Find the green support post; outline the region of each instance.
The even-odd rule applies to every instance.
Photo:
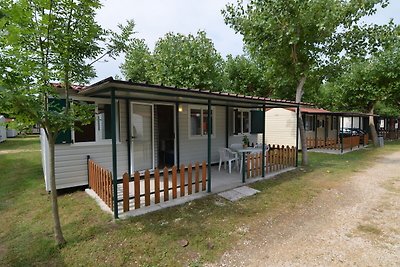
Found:
[[[175,111],[175,121],[176,127],[175,131],[176,149],[176,161],[178,168],[180,165],[180,143],[179,126],[179,102],[176,102]]]
[[[207,132],[208,139],[207,137],[208,143],[208,171],[207,188],[207,192],[211,193],[211,135],[212,127],[211,108],[211,101],[209,98],[208,103],[208,134]]]
[[[229,123],[229,106],[226,106],[225,109],[225,127],[226,125],[225,130],[225,143],[227,149],[229,146],[229,134],[228,129],[229,125],[228,121]]]
[[[128,175],[130,180],[131,178],[132,171],[131,168],[131,143],[132,141],[130,121],[131,120],[130,107],[129,108],[130,103],[129,99],[126,99],[126,104],[127,122],[126,120],[127,126],[127,149],[128,169]]]
[[[341,129],[338,131],[342,130],[341,135],[340,133],[341,146],[341,153],[343,153],[343,147],[344,131],[344,116],[340,117],[342,118],[341,125]]]
[[[265,104],[263,104],[263,117],[262,115],[263,120],[263,124],[262,141],[262,177],[265,177],[265,125],[266,113],[265,115],[266,109]]]
[[[113,196],[114,194],[113,200],[114,218],[118,220],[118,202],[117,181],[117,161],[116,140],[116,114],[115,93],[115,89],[111,89],[111,126],[112,148],[112,164],[113,186]]]

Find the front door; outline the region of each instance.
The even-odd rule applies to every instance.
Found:
[[[171,168],[175,163],[175,149],[174,116],[174,105],[155,105],[155,109],[157,125],[155,135],[155,141],[156,139],[158,144],[157,155],[157,167],[162,170],[165,167]]]
[[[131,124],[132,146],[132,171],[139,171],[154,168],[154,158],[153,117],[153,105],[149,104],[137,103],[131,103]]]

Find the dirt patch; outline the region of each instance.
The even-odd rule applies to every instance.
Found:
[[[325,190],[310,203],[292,211],[283,212],[275,218],[268,218],[248,226],[249,230],[233,250],[226,252],[218,263],[212,264],[214,266],[348,266],[400,266],[400,179],[397,175],[400,158],[400,151],[392,154],[383,156],[370,168],[356,173],[349,180],[334,188]]]
[[[0,151],[0,155],[5,154],[11,154],[22,153],[37,152],[41,150],[24,149],[16,149],[14,150],[6,150]]]

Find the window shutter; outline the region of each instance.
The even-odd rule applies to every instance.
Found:
[[[251,113],[251,132],[249,133],[253,134],[262,133],[263,131],[263,111],[256,110],[252,110]]]
[[[66,100],[64,99],[50,99],[48,100],[49,106],[49,110],[54,111],[61,112],[62,110],[66,105]],[[55,141],[55,144],[69,144],[72,142],[71,139],[71,130],[69,129],[64,131],[59,132],[59,133]]]

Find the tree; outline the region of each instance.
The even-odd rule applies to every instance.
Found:
[[[1,10],[7,15],[0,18],[0,67],[2,74],[0,84],[3,88],[0,94],[0,111],[6,111],[20,122],[33,121],[39,124],[44,129],[49,145],[51,196],[55,238],[58,245],[66,243],[62,233],[58,209],[56,184],[55,180],[54,153],[55,141],[60,132],[74,127],[75,122],[88,123],[93,119],[93,106],[76,102],[70,106],[69,91],[72,83],[82,83],[86,82],[95,75],[92,63],[105,56],[115,56],[126,48],[124,43],[131,40],[134,24],[130,21],[125,28],[120,25],[121,34],[103,30],[94,20],[96,10],[102,5],[96,0],[87,1],[77,0],[21,0],[17,1],[5,0],[0,3]],[[65,99],[65,107],[58,105],[49,99],[58,99],[59,94],[50,83],[53,81],[60,81],[64,89]],[[106,43],[103,47],[99,44]]]
[[[226,90],[233,91],[237,93],[261,96],[271,96],[272,91],[265,79],[263,71],[259,65],[248,57],[242,55],[234,57],[230,55],[228,55],[224,65],[224,70],[226,77]]]
[[[152,75],[153,63],[154,59],[148,47],[143,39],[135,39],[129,46],[128,51],[125,56],[125,61],[120,67],[123,75],[127,78],[133,81],[138,82],[147,82],[154,83]]]
[[[126,55],[125,62],[121,67],[122,71],[126,78],[135,81],[146,81],[170,86],[187,87],[202,89],[221,90],[222,86],[222,67],[223,61],[220,55],[215,49],[211,40],[207,37],[205,32],[199,31],[196,36],[191,34],[186,36],[182,34],[167,33],[163,38],[159,39],[154,48],[154,52],[150,54],[147,47],[142,40],[136,41],[130,45],[130,49]]]
[[[400,103],[400,41],[397,40],[392,46],[382,51],[377,52],[369,58],[353,62],[348,69],[333,81],[324,85],[325,99],[330,99],[333,109],[345,109],[355,111],[367,112],[371,115],[369,123],[371,133],[375,146],[378,142],[377,135],[373,119],[374,110],[380,109],[380,113],[385,113],[388,115],[399,115],[398,107]]]
[[[346,31],[354,25],[365,15],[369,15],[375,12],[374,6],[379,3],[383,6],[388,2],[384,0],[352,0],[348,1],[330,0],[299,1],[294,0],[255,0],[249,2],[246,7],[242,1],[238,1],[237,5],[229,4],[223,12],[225,22],[242,35],[246,47],[252,56],[261,62],[270,72],[270,84],[280,92],[290,91],[297,104],[301,102],[304,91],[307,87],[306,82],[309,77],[313,77],[320,68],[330,63],[330,55],[337,55],[341,48],[335,45],[335,35],[341,31]],[[299,115],[299,128],[302,145],[302,165],[308,165],[308,159],[304,127],[300,113]]]

